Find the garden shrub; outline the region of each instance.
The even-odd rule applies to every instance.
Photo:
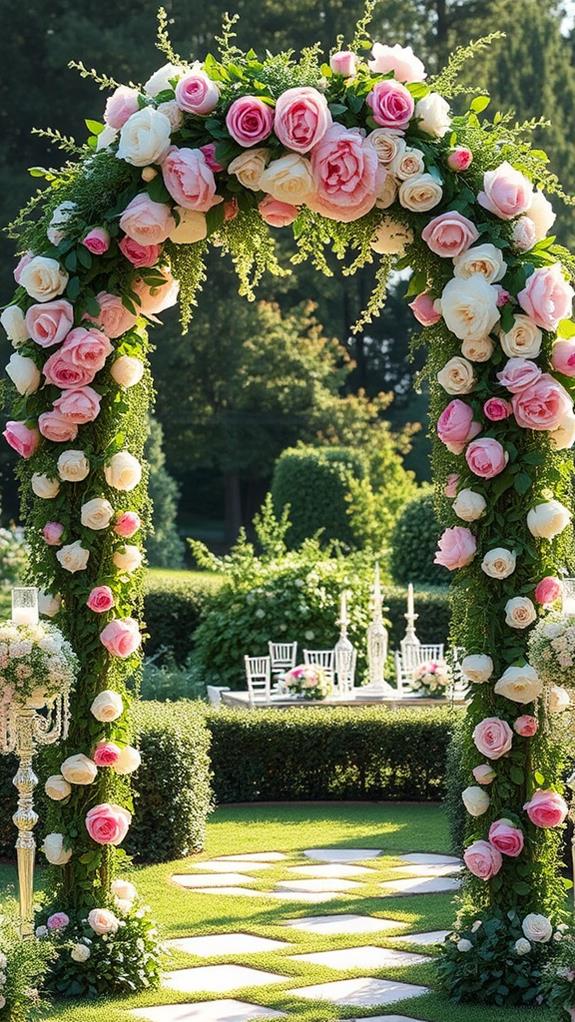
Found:
[[[179,486],[166,469],[166,459],[163,448],[163,428],[157,420],[150,418],[150,430],[145,447],[145,456],[149,466],[149,491],[152,507],[152,522],[153,530],[146,542],[146,549],[148,560],[151,565],[161,567],[178,568],[183,564],[184,545],[178,534],[177,525],[177,511],[179,496]]]
[[[148,635],[145,645],[146,657],[154,656],[158,659],[171,656],[176,664],[183,664],[189,655],[192,645],[192,636],[199,622],[201,612],[207,596],[217,590],[222,583],[221,579],[206,572],[205,578],[199,578],[197,574],[192,575],[189,581],[167,575],[148,575],[144,599],[144,613]]]
[[[440,531],[435,515],[433,496],[430,492],[424,492],[407,504],[398,519],[392,532],[390,561],[391,575],[396,583],[401,584],[416,582],[437,585],[447,585],[448,573],[444,568],[433,563]]]
[[[426,644],[448,642],[451,614],[448,589],[439,587],[420,589],[415,585],[415,611],[418,616],[416,622],[416,633],[421,642]],[[406,625],[405,615],[407,608],[407,589],[399,586],[384,586],[383,593],[386,619],[388,623],[390,649],[397,648],[405,633]]]

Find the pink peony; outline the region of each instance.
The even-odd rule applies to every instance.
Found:
[[[512,406],[510,402],[501,398],[494,397],[488,399],[483,406],[483,411],[487,419],[491,421],[502,421],[509,417],[512,413]]]
[[[110,338],[115,339],[130,330],[135,325],[136,317],[124,306],[120,297],[103,291],[95,296],[101,311],[97,317],[86,316],[85,318],[100,328]]]
[[[115,601],[113,593],[110,587],[106,585],[102,585],[93,588],[90,593],[86,603],[89,609],[96,613],[101,613],[109,611],[115,605]]]
[[[490,717],[482,720],[475,728],[473,732],[473,739],[476,747],[481,754],[492,760],[498,759],[505,755],[511,750],[513,741],[513,731],[507,722],[497,717]]]
[[[522,174],[505,161],[496,170],[484,172],[484,190],[478,193],[477,203],[501,219],[511,220],[523,213],[530,207],[533,196],[533,187],[530,181]]]
[[[102,741],[97,744],[93,753],[92,758],[97,767],[110,767],[117,763],[121,756],[121,748],[112,742]]]
[[[380,171],[376,150],[366,142],[358,129],[349,129],[335,123],[326,133],[321,141],[314,149],[311,156],[311,165],[317,193],[307,199],[307,205],[327,218],[345,222],[356,220],[374,207],[382,175]]]
[[[557,263],[550,266],[540,267],[533,272],[527,280],[526,286],[517,296],[519,303],[523,309],[535,322],[538,326],[546,330],[555,331],[561,319],[570,318],[573,298],[575,293],[563,275],[561,264]]]
[[[40,434],[38,429],[29,427],[22,421],[8,420],[3,435],[8,444],[23,458],[27,460],[34,454],[40,441]]]
[[[409,305],[415,317],[422,326],[430,326],[435,324],[441,320],[441,315],[435,308],[434,298],[428,293],[424,292],[419,294]]]
[[[102,227],[97,227],[90,230],[83,240],[82,243],[87,250],[92,254],[97,256],[105,254],[108,250],[110,246],[110,235],[107,229]]]
[[[474,536],[470,529],[460,526],[445,529],[439,539],[438,549],[435,554],[434,563],[445,567],[451,571],[461,568],[471,563],[475,556],[477,544]]]
[[[334,74],[342,75],[344,77],[350,77],[355,74],[357,63],[357,56],[351,51],[339,51],[331,55],[330,60],[330,67]]]
[[[458,485],[460,477],[458,473],[452,473],[448,475],[443,491],[446,498],[452,499],[456,497]]]
[[[553,603],[560,599],[562,595],[562,586],[561,582],[558,578],[551,576],[546,576],[540,580],[535,589],[534,594],[535,601],[543,605],[548,605]]]
[[[457,211],[450,211],[439,215],[431,220],[424,229],[421,235],[423,241],[427,244],[431,251],[443,258],[452,258],[462,254],[478,239],[479,234],[474,224],[467,218]]]
[[[60,343],[72,328],[74,319],[74,313],[72,305],[66,299],[59,299],[54,301],[31,306],[26,313],[25,320],[27,330],[31,338],[40,346],[45,348]]]
[[[132,285],[132,289],[138,296],[140,300],[140,311],[147,316],[153,316],[176,304],[179,291],[179,282],[175,280],[169,270],[162,270],[162,275],[165,283],[151,287],[141,278],[137,278]]]
[[[137,512],[133,511],[125,511],[118,516],[113,527],[115,533],[122,538],[130,538],[138,531],[141,526],[141,519]]]
[[[523,808],[527,813],[531,823],[540,828],[548,829],[560,826],[566,818],[568,813],[568,806],[560,794],[551,790],[536,790]]]
[[[216,157],[216,143],[208,143],[200,147],[200,150],[203,154],[209,168],[215,173],[223,171],[225,167],[220,163],[219,163]]]
[[[456,146],[449,154],[447,158],[447,163],[450,169],[456,172],[464,172],[469,168],[473,160],[473,153],[467,146]]]
[[[54,546],[60,546],[62,537],[64,531],[64,527],[61,523],[55,522],[49,522],[44,525],[42,531],[43,537],[47,545]]]
[[[272,131],[274,122],[274,113],[272,108],[257,97],[251,96],[245,96],[233,101],[226,115],[226,126],[233,139],[240,145],[244,147],[251,147],[268,138]]]
[[[107,99],[104,115],[104,120],[109,126],[117,131],[121,129],[131,115],[139,111],[138,94],[137,90],[123,86],[119,86],[112,95]]]
[[[437,432],[440,439],[452,453],[457,454],[462,453],[467,442],[477,435],[481,429],[480,424],[474,421],[472,408],[461,399],[453,399],[446,407],[439,417],[437,424]]]
[[[524,849],[524,836],[522,831],[516,827],[508,819],[501,819],[492,823],[489,832],[489,841],[494,848],[504,855],[513,858],[518,857]]]
[[[60,352],[68,354],[71,364],[90,369],[96,372],[103,368],[107,358],[114,350],[109,338],[102,332],[96,329],[89,329],[78,327],[70,332],[67,336]]]
[[[198,149],[180,148],[173,148],[167,156],[162,165],[162,172],[164,183],[169,193],[179,206],[201,212],[205,212],[221,200],[216,195],[216,184],[213,172],[209,167],[203,153]]]
[[[202,69],[194,69],[184,74],[177,83],[175,91],[175,100],[180,110],[189,113],[202,116],[211,113],[217,106],[220,95],[218,87]]]
[[[501,473],[506,467],[508,460],[508,454],[497,440],[487,437],[473,440],[468,446],[465,452],[465,457],[469,468],[476,476],[486,479],[490,479]]]
[[[558,428],[567,416],[571,415],[573,411],[573,403],[567,391],[550,374],[542,374],[533,384],[513,396],[512,401],[513,411],[518,425],[524,428],[542,431],[552,431]]]
[[[516,719],[513,726],[516,733],[523,737],[532,737],[537,733],[539,725],[537,720],[533,715],[524,714]]]
[[[421,82],[427,77],[423,63],[413,52],[412,47],[402,47],[398,44],[391,46],[375,43],[372,51],[373,59],[367,62],[371,71],[376,74],[386,74],[393,72],[397,81],[404,82]]]
[[[70,921],[68,915],[64,912],[57,912],[47,917],[46,924],[48,930],[53,931],[63,930],[69,925]]]
[[[152,245],[143,245],[125,236],[119,243],[119,249],[127,260],[134,266],[138,268],[154,266],[159,260],[162,250],[162,246],[158,244]]]
[[[13,272],[14,279],[17,284],[19,284],[22,273],[23,270],[34,257],[34,253],[28,249],[20,258]]]
[[[497,874],[501,869],[503,860],[500,852],[487,841],[479,840],[469,846],[464,853],[464,862],[471,873],[475,876],[485,881],[489,880]]]
[[[95,842],[102,845],[119,845],[124,839],[128,831],[131,821],[131,814],[123,808],[115,804],[106,803],[95,806],[89,810],[85,819],[86,828],[91,839]]]
[[[513,357],[508,360],[501,372],[497,373],[497,378],[501,385],[514,394],[531,387],[542,375],[542,371],[532,360],[519,357]]]
[[[305,86],[288,89],[282,93],[277,100],[275,109],[274,132],[282,144],[290,150],[300,153],[306,153],[321,140],[332,123],[332,117],[325,97],[316,88]]]
[[[136,195],[130,202],[123,212],[119,221],[120,227],[127,236],[143,245],[158,244],[164,242],[175,228],[176,224],[169,205],[153,201],[147,193],[143,192]]]
[[[67,391],[54,402],[53,408],[57,414],[72,423],[79,425],[94,421],[98,416],[100,409],[101,395],[88,385]]]
[[[77,425],[56,412],[51,411],[41,414],[38,421],[39,431],[45,438],[53,442],[59,443],[71,441],[76,438],[78,430]]]
[[[110,655],[125,659],[132,655],[139,647],[141,643],[141,636],[138,622],[131,618],[115,619],[107,624],[100,634],[100,640]]]
[[[288,226],[294,222],[297,216],[299,211],[297,206],[274,199],[271,195],[267,195],[264,199],[259,202],[258,209],[264,222],[273,227],[278,228]]]
[[[373,121],[379,126],[391,129],[403,130],[407,127],[415,111],[415,102],[407,88],[402,84],[391,79],[378,82],[367,96],[366,102],[372,109]]]
[[[569,339],[559,339],[553,346],[551,354],[551,363],[554,370],[562,375],[570,377],[575,377],[575,338]]]

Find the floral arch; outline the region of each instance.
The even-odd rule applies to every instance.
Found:
[[[231,255],[248,299],[263,272],[284,273],[275,256],[274,232],[291,226],[297,245],[294,261],[310,259],[317,270],[328,272],[327,249],[343,260],[345,274],[378,258],[376,285],[362,319],[367,323],[382,305],[391,268],[411,266],[410,305],[423,330],[431,395],[437,503],[445,525],[436,560],[453,573],[453,633],[473,693],[466,725],[464,802],[468,813],[460,942],[447,945],[441,969],[450,990],[481,948],[482,934],[495,925],[528,968],[539,968],[539,952],[561,920],[565,891],[557,860],[566,812],[556,722],[566,694],[540,676],[528,660],[532,625],[558,605],[561,571],[570,561],[575,325],[571,320],[575,260],[548,234],[556,217],[543,190],[565,197],[543,154],[525,140],[533,124],[517,126],[507,114],[481,119],[490,99],[480,94],[457,116],[450,111],[450,99],[463,92],[456,73],[488,40],[456,53],[446,69],[431,81],[411,49],[371,43],[364,18],[348,48],[334,51],[326,64],[312,47],[296,63],[289,54],[259,56],[235,48],[231,20],[225,23],[218,55],[190,65],[171,50],[161,12],[159,40],[168,60],[142,87],[127,87],[75,65],[111,91],[102,122],[86,121],[91,135],[82,147],[54,132],[47,132],[71,157],[60,171],[32,170],[48,182],[10,226],[21,256],[14,272],[17,289],[1,320],[15,349],[8,364],[13,409],[3,436],[16,451],[35,579],[43,591],[42,612],[57,618],[83,664],[70,736],[46,788],[53,806],[42,848],[56,875],[55,903],[69,911],[118,910],[116,882],[132,811],[129,777],[140,757],[130,744],[128,681],[139,671],[143,541],[149,518],[142,426],[152,396],[147,328],[180,295],[184,330],[204,276],[204,255],[210,244]]]

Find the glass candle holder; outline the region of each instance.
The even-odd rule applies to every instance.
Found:
[[[38,602],[38,589],[35,587],[17,587],[12,590],[12,623],[19,625],[33,625],[38,624],[39,619]]]
[[[562,610],[564,614],[575,615],[575,578],[570,577],[562,579]]]

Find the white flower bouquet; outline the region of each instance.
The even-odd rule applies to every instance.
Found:
[[[575,616],[558,613],[548,615],[536,625],[529,638],[529,660],[542,680],[549,685],[561,684],[569,688],[575,687]]]
[[[411,687],[416,691],[436,697],[443,695],[452,682],[451,672],[447,663],[443,660],[429,660],[417,666],[413,673],[411,681]]]
[[[284,675],[282,686],[288,695],[296,694],[305,699],[312,700],[324,699],[332,693],[332,684],[325,671],[319,665],[300,665],[293,668]]]
[[[16,625],[10,621],[0,625],[0,704],[16,703],[39,709],[50,703],[60,695],[69,691],[77,674],[78,661],[70,645],[56,626],[45,621],[35,624]]]

